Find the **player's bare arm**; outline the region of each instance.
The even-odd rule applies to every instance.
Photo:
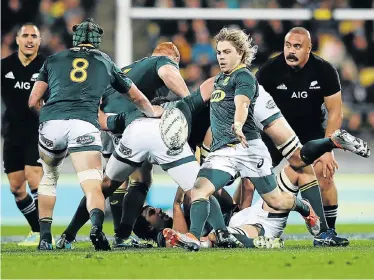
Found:
[[[187,233],[188,231],[188,227],[185,218],[184,213],[181,206],[182,205],[185,193],[181,187],[178,187],[175,197],[173,205],[173,229],[174,229],[182,233]]]
[[[149,117],[154,117],[156,118],[161,116],[163,112],[163,111],[162,107],[156,106],[152,106],[151,104],[145,95],[138,89],[134,83],[132,83],[130,88],[127,94],[134,103],[138,108],[141,111]]]
[[[327,129],[326,127],[325,137],[330,137],[333,133],[333,132],[341,127],[343,118],[342,103],[341,91],[340,91],[332,95],[324,97],[325,106],[326,106],[328,112]]]
[[[36,81],[34,85],[31,93],[29,99],[28,105],[30,109],[40,109],[40,102],[48,88],[48,84],[46,82],[42,81]]]
[[[175,66],[171,65],[165,65],[159,68],[158,73],[159,77],[163,80],[166,86],[177,95],[183,98],[184,97],[190,95],[190,93],[185,82],[182,77],[179,71]]]
[[[250,104],[250,100],[247,96],[243,95],[236,95],[234,99],[236,110],[235,109],[234,123],[232,127],[233,130],[238,139],[244,147],[248,147],[248,144],[246,139],[242,131],[242,128],[247,118],[248,114],[248,109]]]

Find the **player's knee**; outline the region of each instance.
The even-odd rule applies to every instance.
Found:
[[[290,165],[294,170],[298,171],[304,167],[306,165],[301,158],[300,152],[300,148],[297,148],[293,154],[288,158],[288,161]]]
[[[35,188],[38,187],[40,181],[43,175],[43,169],[39,167],[32,167],[30,168],[25,168],[25,176],[28,183],[31,188]]]
[[[198,178],[195,183],[194,186],[191,191],[191,197],[193,201],[200,198],[204,198],[208,199],[210,195],[211,195],[216,191],[213,185],[205,178]]]
[[[270,207],[276,210],[282,210],[283,208],[283,203],[281,199],[272,197],[270,198],[265,202],[270,206]]]
[[[16,199],[21,199],[25,197],[27,195],[25,182],[15,181],[11,182],[10,180],[10,190]]]
[[[62,164],[55,166],[51,166],[47,164],[42,159],[38,161],[43,165],[43,175],[38,188],[38,195],[55,196],[56,196],[56,187],[57,183],[60,173],[62,165]]]

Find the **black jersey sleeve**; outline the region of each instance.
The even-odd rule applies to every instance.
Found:
[[[341,87],[340,80],[338,73],[334,66],[327,62],[324,62],[323,66],[323,70],[321,71],[323,79],[322,82],[323,95],[326,97],[326,96],[330,96],[337,93],[337,92],[341,91]]]

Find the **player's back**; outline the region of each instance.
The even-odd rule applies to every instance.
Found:
[[[159,68],[165,65],[172,65],[178,68],[178,65],[166,56],[152,56],[150,57],[146,57],[140,60],[136,61],[132,64],[122,68],[123,72],[128,76],[143,93],[149,100],[153,100],[155,97],[159,97],[161,96],[166,97],[169,91],[169,90],[165,85],[162,79],[159,77],[158,72]]]
[[[107,55],[93,48],[85,47],[79,47],[66,50],[61,52],[48,58],[40,72],[39,80],[47,81],[50,94],[48,100],[42,109],[40,117],[40,122],[59,119],[78,119],[87,121],[97,126],[97,110],[99,103],[101,97],[111,80],[111,72],[114,65]]]

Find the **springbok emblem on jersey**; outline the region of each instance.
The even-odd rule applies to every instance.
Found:
[[[226,77],[223,82],[223,85],[226,86],[227,85],[230,78],[230,76],[228,77]]]

